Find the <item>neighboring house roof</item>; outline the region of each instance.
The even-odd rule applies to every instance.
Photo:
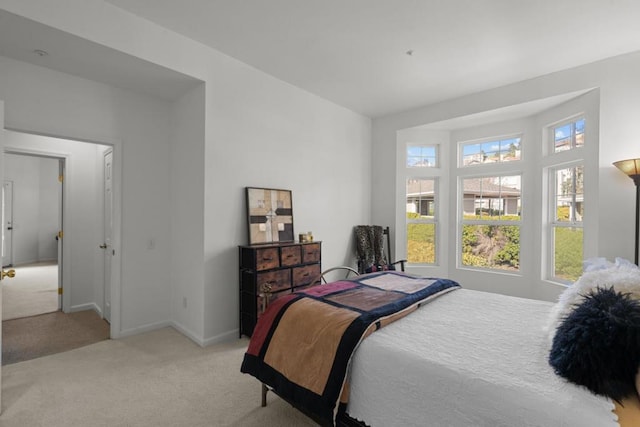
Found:
[[[469,179],[464,179],[464,195],[471,195],[491,197],[519,197],[521,193],[520,189],[495,184],[488,178],[473,178]],[[407,197],[429,196],[433,196],[434,192],[433,184],[434,180],[409,180],[407,184]]]

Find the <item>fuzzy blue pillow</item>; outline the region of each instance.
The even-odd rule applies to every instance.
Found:
[[[548,361],[557,374],[574,383],[585,387],[595,394],[606,396],[619,402],[636,393],[635,379],[640,363],[640,301],[631,298],[630,294],[618,292],[611,288],[598,288],[585,295],[584,300],[578,305],[562,320],[555,333]]]

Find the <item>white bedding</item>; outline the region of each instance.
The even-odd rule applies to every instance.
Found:
[[[506,426],[510,427],[531,426],[603,427],[618,426],[611,401],[597,396],[556,376],[547,362],[549,344],[544,327],[553,304],[545,302],[461,289],[438,298],[411,314],[374,333],[363,341],[353,357],[351,371],[351,393],[347,410],[351,417],[364,421],[371,426],[448,426]]]

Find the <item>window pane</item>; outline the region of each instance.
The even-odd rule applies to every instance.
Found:
[[[554,138],[555,152],[559,152],[564,151],[571,149],[571,126],[572,125],[568,124],[554,129]]]
[[[499,152],[500,148],[499,141],[491,142],[483,143],[482,146],[481,151],[483,155],[483,163],[492,163],[499,162]]]
[[[583,248],[583,230],[580,228],[558,227],[554,227],[554,264],[553,273],[556,278],[573,282],[582,274]]]
[[[553,128],[554,134],[554,152],[558,152],[565,151],[584,146],[584,134],[585,120],[584,118]]]
[[[520,219],[521,205],[521,178],[519,175],[511,176],[472,178],[463,179],[462,183],[463,187],[463,218],[468,219],[501,220]]]
[[[584,146],[584,130],[585,120],[581,119],[575,122],[575,145],[576,147],[580,147]]]
[[[466,144],[468,145],[463,145],[462,150],[463,159],[462,160],[463,166],[467,166],[482,163],[482,156],[480,153],[480,144]]]
[[[462,246],[462,264],[465,266],[490,268],[508,270],[519,270],[519,244],[520,226],[470,225],[463,225]]]
[[[465,143],[461,144],[462,152],[462,166],[468,166],[480,164],[496,163],[520,160],[520,137],[511,138],[480,143]]]
[[[407,167],[437,167],[437,146],[430,146],[408,145],[407,148]]]
[[[555,220],[562,222],[582,222],[584,213],[584,181],[583,166],[556,170],[555,175],[556,179],[555,194]]]
[[[406,204],[407,219],[433,219],[436,210],[435,205],[435,179],[409,179],[407,182],[406,193],[407,195]]]
[[[410,263],[435,263],[435,231],[436,225],[433,223],[411,223],[407,225],[407,261]]]
[[[501,161],[509,161],[520,160],[520,138],[514,138],[501,141],[500,144]]]

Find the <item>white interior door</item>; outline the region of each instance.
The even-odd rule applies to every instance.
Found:
[[[57,260],[58,282],[58,309],[63,310],[63,255],[64,235],[63,223],[64,208],[63,210],[64,202],[64,182],[66,177],[65,164],[65,159],[59,159],[59,175],[58,198],[58,228],[59,232],[57,238]]]
[[[113,150],[109,149],[104,154],[104,238],[102,246],[104,253],[104,310],[103,317],[109,322],[111,322],[111,265],[113,253],[112,241],[113,225],[113,217],[112,213],[113,205]]]
[[[13,265],[13,245],[12,247],[13,239],[13,181],[9,181],[5,180],[2,197],[3,209],[3,218],[2,225],[3,223],[2,236],[2,255],[3,259],[2,266],[9,267]]]
[[[0,99],[0,176],[1,182],[4,182],[4,102]],[[2,363],[1,359],[2,351],[2,324],[1,320],[2,318],[2,286],[0,286],[0,414],[2,410],[2,401],[1,397],[2,393],[2,378],[1,369]],[[4,225],[4,215],[2,212],[2,222]],[[0,262],[3,255],[0,252]],[[2,278],[0,274],[0,285]],[[4,185],[2,190],[4,193]],[[2,261],[0,265],[4,265]],[[1,211],[4,211],[3,206]]]

